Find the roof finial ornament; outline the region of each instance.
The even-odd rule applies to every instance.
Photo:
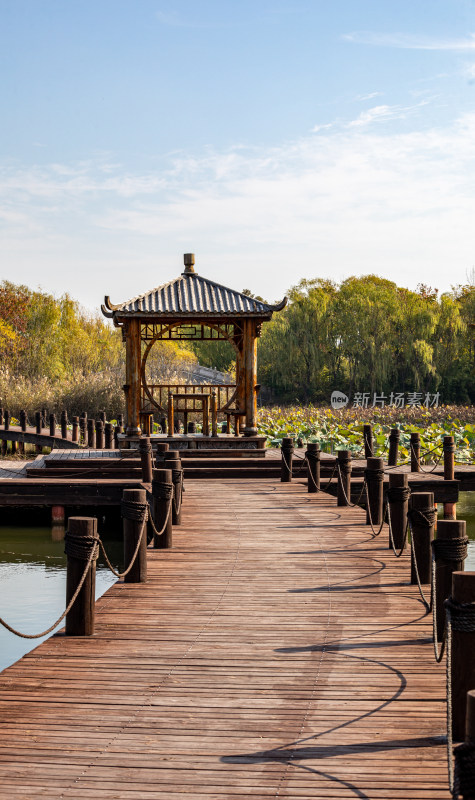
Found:
[[[192,253],[184,254],[184,261],[185,267],[184,274],[194,274],[195,272],[194,268],[195,260],[195,255]]]

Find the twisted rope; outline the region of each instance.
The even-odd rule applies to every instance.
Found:
[[[72,608],[82,588],[90,567],[93,561],[97,560],[99,547],[98,548],[99,538],[97,533],[94,537],[76,537],[67,532],[65,533],[65,552],[82,560],[87,552],[87,559],[84,570],[76,590],[65,610],[57,620],[45,630],[36,634],[26,634],[19,631],[0,618],[0,624],[7,630],[20,638],[29,639],[36,639],[45,636],[61,623]],[[83,548],[78,543],[79,539],[88,543]]]
[[[344,499],[347,504],[347,506],[353,508],[359,506],[364,492],[366,487],[366,480],[363,482],[361,490],[358,498],[356,502],[352,504],[351,500],[347,496],[344,484],[343,485],[342,475],[340,467],[340,463],[338,460],[336,463],[338,469],[339,477],[339,483]],[[351,489],[350,494],[351,496]]]

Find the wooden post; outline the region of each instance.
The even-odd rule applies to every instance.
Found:
[[[411,493],[408,484],[408,475],[404,473],[389,473],[389,486],[388,493],[389,511],[394,544],[395,549],[399,551],[402,547],[404,542],[407,524],[407,514],[409,502],[409,498]],[[389,547],[392,546],[391,539],[391,535],[389,535]],[[408,544],[406,539],[405,547]]]
[[[465,800],[475,800],[475,796],[474,773],[473,764],[475,756],[475,690],[467,691],[466,702],[465,731],[465,739],[464,743],[454,748],[455,764],[455,768],[458,779],[458,794]]]
[[[80,442],[85,445],[87,441],[87,426],[88,422],[87,418],[87,414],[85,411],[79,418]]]
[[[139,448],[142,472],[142,481],[145,483],[152,483],[152,445],[149,437],[140,437]]]
[[[171,392],[168,396],[168,405],[167,409],[168,413],[168,435],[173,438],[174,434],[174,400],[173,395]]]
[[[351,499],[351,473],[352,469],[351,458],[351,452],[347,450],[337,450],[338,471],[337,494],[337,506],[346,506],[350,505]]]
[[[4,428],[7,432],[10,428],[10,421],[11,417],[10,412],[9,410],[5,410],[4,413]]]
[[[122,512],[123,520],[124,566],[124,570],[128,567],[134,555],[142,530],[143,524],[147,525],[147,523],[143,523],[134,519],[129,519],[126,515],[127,511],[124,508]],[[147,541],[146,530],[144,530],[141,541],[138,553],[131,569],[124,577],[124,582],[129,583],[145,583],[147,578]],[[142,489],[124,489],[123,494],[124,505],[129,502],[146,504],[146,491]]]
[[[411,472],[421,472],[420,455],[420,433],[411,433],[410,438],[410,450],[411,468]]]
[[[96,449],[104,449],[104,426],[102,420],[96,420],[95,424],[96,440]]]
[[[98,415],[98,419],[102,421],[105,427],[106,419],[106,414],[104,411],[100,411]]]
[[[156,462],[164,462],[167,453],[169,449],[169,444],[166,442],[157,442],[155,452],[155,458]]]
[[[210,395],[203,395],[203,436],[209,436],[209,417]]]
[[[42,431],[42,417],[41,412],[37,411],[35,414],[36,433],[41,435]]]
[[[192,421],[189,421],[187,425],[187,433],[190,434],[195,434],[196,432],[196,423]]]
[[[123,433],[123,430],[121,426],[117,425],[114,428],[114,445],[115,449],[119,449],[119,437],[118,439],[119,434]]]
[[[421,584],[431,584],[431,566],[432,556],[431,543],[434,537],[434,523],[435,519],[434,508],[434,496],[432,492],[415,492],[411,495],[409,507],[409,517],[411,524],[411,535],[413,539],[413,548],[411,548],[411,585],[417,584],[416,565],[412,551],[414,551],[418,574]]]
[[[459,572],[464,570],[464,563],[467,553],[468,538],[466,534],[466,522],[454,520],[438,520],[437,536],[433,543],[436,566],[436,593],[435,602],[438,640],[441,641],[444,632],[446,616],[444,602],[450,596],[452,587],[452,572]]]
[[[284,437],[282,441],[281,450],[282,457],[281,460],[281,482],[292,482],[292,461],[294,449],[294,441],[292,437]]]
[[[171,450],[165,454],[164,465],[166,469],[171,471],[173,487],[172,525],[181,525],[181,512],[182,492],[183,470],[179,452]]]
[[[61,435],[63,439],[67,439],[68,437],[68,431],[67,427],[68,421],[67,411],[63,410],[61,413]]]
[[[365,478],[367,482],[368,498],[366,512],[366,524],[371,524],[375,527],[379,527],[383,519],[383,498],[384,462],[382,458],[374,457],[369,457],[367,460],[367,466],[365,472]]]
[[[223,421],[221,424],[221,433],[223,434],[227,434],[228,432],[228,423]]]
[[[122,414],[118,414],[117,417],[117,426],[123,428],[124,424],[124,415]],[[121,432],[123,432],[122,430]]]
[[[164,525],[168,515],[168,520],[162,534],[158,537],[154,531],[153,542],[154,548],[167,549],[172,547],[172,512],[168,513],[170,499],[172,498],[173,492],[172,472],[171,469],[153,469],[152,474],[152,506],[153,520],[156,528],[159,532]]]
[[[54,413],[51,413],[49,419],[49,428],[50,436],[55,436],[56,434],[56,417]]]
[[[51,506],[51,521],[52,525],[60,525],[64,526],[66,519],[65,511],[65,507],[60,505]]]
[[[399,448],[400,434],[400,430],[397,428],[395,428],[390,430],[389,440],[388,466],[397,466]]]
[[[226,416],[226,420],[227,428],[226,432],[227,434],[231,434],[232,428],[232,418],[231,414],[227,413]]]
[[[364,424],[363,427],[363,434],[365,459],[371,458],[373,455],[373,441],[372,424]]]
[[[67,555],[66,604],[67,606],[77,589],[88,560],[90,549],[98,538],[97,529],[97,519],[86,517],[69,517],[68,531],[65,537],[65,551]],[[80,592],[73,606],[66,617],[66,635],[87,636],[94,634],[95,583],[96,569],[96,561],[93,559]],[[73,553],[68,553],[69,548]]]
[[[320,449],[318,443],[308,443],[306,452],[307,464],[307,477],[308,493],[315,493],[319,491],[320,487]]]
[[[127,320],[123,327],[123,335],[125,336],[126,348],[126,382],[124,386],[127,406],[127,419],[126,432],[128,436],[139,436],[141,432],[139,414],[140,410],[141,376],[141,320],[136,318],[132,318]]]
[[[234,417],[235,421],[235,436],[238,437],[240,436],[240,416],[236,414]]]
[[[244,334],[243,345],[243,361],[245,396],[245,426],[243,432],[244,436],[253,436],[257,435],[257,395],[256,391],[257,373],[257,331],[255,319],[245,319],[243,322],[243,330]]]
[[[95,449],[95,421],[90,417],[87,421],[87,445],[89,449]]]
[[[444,480],[454,480],[455,474],[455,451],[454,436],[444,436],[443,439],[444,475]],[[444,503],[444,519],[455,520],[456,518],[456,503]]]
[[[211,410],[212,430],[212,436],[216,438],[218,434],[217,419],[217,401],[216,392],[212,390],[210,401]]]
[[[106,421],[105,426],[105,449],[114,449],[114,427],[112,423]]]
[[[77,443],[79,439],[79,417],[77,416],[73,416],[72,419],[72,442],[73,442]]]
[[[452,694],[452,733],[454,740],[461,741],[465,736],[466,697],[467,693],[475,687],[475,630],[461,630],[461,621],[467,618],[467,612],[459,604],[475,604],[475,572],[471,572],[454,572],[452,576],[452,595],[449,601],[448,606],[452,622],[452,678],[451,682]],[[473,627],[473,609],[470,617]]]
[[[26,433],[27,423],[27,415],[25,410],[21,410],[20,413],[20,426],[22,431]]]
[[[3,425],[4,419],[4,409],[2,408],[0,408],[0,425]]]

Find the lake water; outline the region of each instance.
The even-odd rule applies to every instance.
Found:
[[[66,576],[66,557],[64,553],[64,529],[40,527],[0,527],[0,616],[11,625],[24,633],[33,634],[45,629],[56,620],[65,608]],[[33,640],[21,639],[0,626],[0,670],[13,663],[48,637]],[[100,596],[117,580],[104,565],[100,556],[97,563],[96,598]],[[103,538],[113,566],[123,566],[122,541],[109,535]],[[57,627],[57,631],[64,625],[64,621]]]
[[[65,610],[66,558],[64,554],[64,530],[41,527],[0,527],[0,616],[13,626],[26,633],[36,633],[49,626]],[[29,640],[21,639],[0,626],[0,670],[13,663],[45,639]],[[475,493],[460,493],[460,500],[457,506],[457,517],[467,521],[467,532],[471,540],[466,565],[466,570],[475,570]],[[102,534],[113,565],[123,567],[123,557],[120,525],[117,536]],[[117,580],[104,565],[100,557],[97,563],[96,597],[100,596]]]

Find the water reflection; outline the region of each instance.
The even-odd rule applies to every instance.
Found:
[[[64,553],[64,526],[56,526],[52,529],[45,527],[0,527],[0,614],[5,620],[25,633],[34,633],[47,627],[64,611],[66,584],[66,557]],[[21,639],[0,627],[0,670],[13,663],[45,639],[29,640]],[[96,597],[101,596],[116,580],[99,558],[97,566]],[[108,536],[107,549],[113,563],[122,566],[122,541]]]

